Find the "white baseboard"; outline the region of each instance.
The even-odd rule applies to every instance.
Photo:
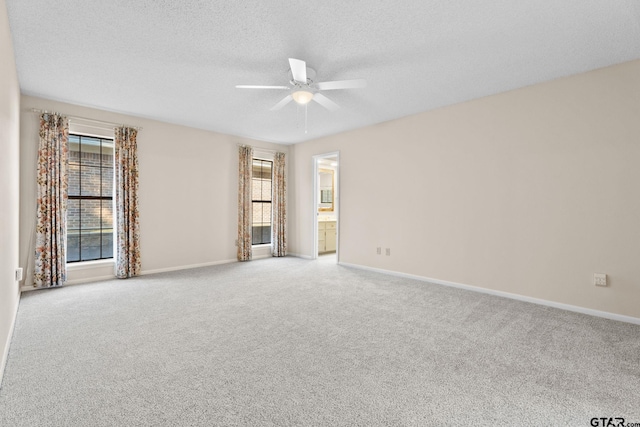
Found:
[[[116,275],[107,275],[103,276],[98,276],[94,277],[71,280],[64,282],[64,286],[70,286],[89,283],[94,282],[111,280],[116,279]],[[20,288],[21,292],[26,292],[43,289],[50,289],[48,288],[38,288],[31,286],[23,286]]]
[[[172,267],[159,269],[149,270],[142,271],[140,275],[146,275],[167,272],[183,270],[211,266],[232,263],[239,261],[236,259],[231,259],[229,260],[224,260],[216,261],[205,263],[188,265]]]
[[[536,304],[603,318],[618,321],[640,325],[640,318],[586,308],[522,295],[453,282],[430,278],[411,274],[376,268],[361,265],[339,262],[339,265],[401,277],[437,284],[497,296]]]
[[[64,285],[67,286],[95,282],[100,281],[111,280],[116,278],[116,276],[112,274],[112,275],[99,276],[95,277],[79,279],[71,280],[65,282]]]
[[[8,335],[4,344],[4,350],[2,354],[2,358],[0,360],[0,388],[1,390],[6,364],[8,360],[10,346],[12,339],[16,321],[18,310],[20,303],[20,295],[19,293],[14,313],[11,322]]]
[[[183,270],[202,267],[211,266],[230,263],[237,262],[237,259],[233,259],[229,260],[224,260],[205,263],[171,267],[167,268],[150,270],[143,270],[139,275],[147,275],[159,273]],[[80,284],[83,284],[100,281],[112,280],[118,278],[114,275],[105,275],[103,276],[98,276],[94,277],[71,280],[65,282],[63,286],[68,286]],[[31,291],[41,289],[28,286],[21,287],[21,292]]]
[[[294,253],[287,253],[287,257],[288,256],[296,257],[304,259],[311,260],[313,259],[312,256],[300,254]]]

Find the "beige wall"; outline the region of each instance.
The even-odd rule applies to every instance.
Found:
[[[340,150],[340,261],[365,266],[480,287],[592,309],[640,318],[640,130],[640,60],[445,108],[297,145],[292,150],[294,192],[290,200],[290,251],[309,256],[312,250],[312,155]],[[593,285],[593,272],[608,273],[611,286],[602,289]],[[391,256],[375,255],[377,247],[391,248]]]
[[[16,69],[5,1],[0,0],[0,158],[0,385],[2,379],[12,331],[19,300],[19,287],[14,274],[18,264],[19,191],[19,120],[20,98]]]
[[[20,264],[26,267],[29,250],[29,240],[35,217],[35,178],[34,174],[38,140],[38,114],[31,112],[32,108],[56,111],[69,115],[142,127],[138,134],[139,164],[140,168],[139,189],[142,271],[146,273],[236,260],[237,212],[237,144],[241,143],[286,152],[288,147],[124,115],[27,96],[22,96],[21,151],[22,158],[21,193]],[[107,266],[70,271],[68,277],[70,282],[113,276],[113,266]]]

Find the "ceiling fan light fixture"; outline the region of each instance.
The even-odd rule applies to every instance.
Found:
[[[312,92],[305,90],[301,89],[292,93],[292,97],[295,102],[301,105],[304,105],[310,102],[314,96]]]

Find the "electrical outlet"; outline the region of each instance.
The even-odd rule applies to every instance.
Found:
[[[18,281],[22,281],[23,279],[23,268],[17,268],[15,271],[15,280]]]
[[[377,254],[380,255],[381,255],[381,247],[377,247]]]
[[[594,273],[594,282],[595,286],[599,286],[606,287],[607,285],[607,275],[603,273]]]
[[[236,238],[235,243],[236,248],[238,245],[238,241]]]
[[[386,256],[390,256],[390,248],[386,248]]]

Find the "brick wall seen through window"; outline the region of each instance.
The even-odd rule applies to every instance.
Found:
[[[75,262],[113,258],[113,191],[114,147],[113,140],[109,139],[73,134],[69,134],[69,174],[67,220],[67,262]]]
[[[252,174],[252,245],[271,244],[271,220],[272,182],[272,176],[273,162],[267,160],[253,159]]]

